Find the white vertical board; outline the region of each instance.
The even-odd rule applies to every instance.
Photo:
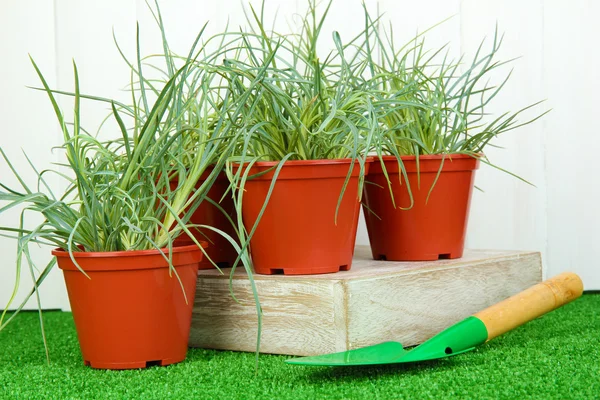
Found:
[[[202,36],[201,42],[207,41],[209,37],[223,29],[226,24],[231,1],[227,0],[217,2],[178,0],[176,1],[163,2],[159,4],[165,31],[166,38],[171,50],[179,56],[186,57],[190,48],[201,29],[207,23],[207,27]],[[155,3],[142,0],[136,0],[136,18],[140,27],[141,55],[158,54],[164,54],[162,37],[155,18],[157,16]],[[165,68],[165,63],[157,62],[158,67]],[[151,60],[154,65],[158,59]],[[228,10],[220,13],[219,9]],[[145,72],[151,73],[147,68]]]
[[[382,16],[380,30],[389,29],[390,22],[394,33],[394,41],[397,48],[409,42],[417,35],[429,31],[418,39],[425,39],[425,48],[433,51],[447,44],[451,56],[455,57],[460,55],[460,0],[428,0],[408,2],[400,2],[396,0],[379,0],[379,11]]]
[[[476,174],[476,183],[483,191],[475,191],[473,196],[467,242],[469,248],[497,248],[542,251],[544,261],[547,257],[546,236],[546,186],[544,168],[544,152],[545,142],[542,122],[538,121],[532,124],[503,134],[492,142],[504,148],[487,147],[486,153],[492,163],[516,174],[537,186],[532,187],[505,173],[483,164]],[[514,112],[544,98],[542,75],[542,1],[524,2],[513,0],[503,2],[464,0],[461,6],[461,35],[463,51],[467,56],[466,60],[473,56],[482,40],[486,38],[484,49],[489,49],[493,39],[496,23],[500,34],[505,35],[497,59],[502,61],[522,57],[490,74],[493,84],[500,84],[505,76],[514,68],[509,81],[487,109],[496,117],[507,111]],[[543,103],[518,119],[523,122],[549,108]]]
[[[19,173],[32,190],[36,190],[37,184],[36,175],[29,166],[20,149],[24,150],[39,170],[50,167],[50,163],[56,161],[56,157],[50,152],[51,147],[61,143],[57,124],[49,101],[45,93],[27,88],[26,86],[40,86],[40,82],[29,59],[28,53],[34,58],[50,85],[56,86],[56,72],[54,38],[54,11],[52,2],[20,1],[4,1],[0,14],[0,52],[3,60],[0,64],[0,111],[0,125],[2,129],[0,136],[0,146],[9,157]],[[3,256],[0,265],[0,310],[4,308],[11,296],[16,275],[16,240],[0,237],[0,250]],[[42,304],[44,308],[60,308],[64,303],[64,285],[61,274],[56,269],[47,279],[41,290]],[[3,159],[0,159],[0,182],[20,192],[24,191]],[[16,308],[33,285],[26,262],[24,262],[21,277],[21,288],[11,308]],[[31,245],[33,262],[43,268],[51,258],[49,249]],[[18,226],[20,209],[14,209],[0,214],[0,226]],[[25,228],[32,228],[41,222],[41,218],[33,218],[31,214],[25,218]],[[50,175],[46,177],[49,184],[54,187],[58,179]],[[36,302],[30,301],[26,308],[36,308]]]
[[[159,3],[160,9],[168,43],[172,51],[178,55],[186,57],[196,37],[206,24],[204,31],[201,37],[200,44],[207,43],[206,47],[207,51],[214,51],[225,29],[229,32],[238,32],[248,27],[247,18],[254,20],[250,3],[259,17],[263,15],[266,30],[284,33],[293,31],[296,11],[296,0],[265,0],[263,9],[260,1],[249,2],[240,0],[202,1],[176,0]],[[140,25],[142,50],[142,54],[163,54],[162,39],[151,9],[157,11],[153,1],[150,9],[145,0],[136,0],[137,18]]]
[[[544,1],[544,54],[542,74],[547,97],[553,110],[544,123],[547,144],[545,161],[547,172],[548,206],[548,274],[552,275],[565,270],[573,270],[581,275],[586,290],[600,289],[600,264],[596,250],[600,236],[600,202],[598,150],[600,145],[597,122],[600,86],[600,59],[598,43],[600,36],[600,25],[598,21],[600,2],[579,0],[570,2]]]
[[[77,66],[81,93],[108,98],[130,103],[130,94],[126,89],[130,81],[130,69],[119,53],[113,39],[113,32],[122,50],[131,62],[135,62],[135,1],[110,0],[99,2],[83,2],[75,0],[61,0],[56,2],[56,50],[58,81],[58,86],[61,90],[70,91],[74,89],[73,61]],[[97,132],[102,122],[110,113],[110,104],[87,100],[82,100],[81,109],[81,126],[93,135]],[[116,122],[112,117],[103,128],[101,137],[114,137],[119,134]],[[67,115],[72,115],[73,105],[73,97],[62,96],[60,104]]]
[[[330,6],[320,34],[318,50],[319,50],[319,57],[323,59],[332,51],[337,54],[335,43],[333,39],[333,33],[338,32],[342,43],[348,43],[361,33],[365,28],[365,17],[363,5],[360,1],[336,1],[334,0]],[[378,7],[376,0],[365,0],[364,4],[373,19],[377,19]],[[298,0],[298,12],[303,17],[308,9],[308,0]],[[328,3],[327,1],[322,1],[317,8],[317,18],[324,12]]]

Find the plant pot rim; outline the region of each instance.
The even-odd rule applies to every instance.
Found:
[[[98,252],[72,252],[74,258],[105,258],[128,257],[151,256],[160,254],[159,250],[155,249],[151,249],[149,250],[132,250],[120,251]],[[171,251],[173,254],[193,251],[195,250],[199,252],[201,251],[196,244],[180,246],[174,246]],[[55,248],[51,253],[53,256],[70,258],[70,253],[59,248]],[[205,241],[200,241],[201,246],[204,248],[208,247],[208,243]],[[161,248],[165,255],[169,254],[169,248]]]
[[[484,157],[484,153],[477,153],[474,155],[465,154],[461,153],[450,153],[448,154],[434,154],[422,155],[418,156],[419,160],[440,160],[444,157],[446,160],[459,159],[474,159],[479,160]],[[404,161],[411,161],[416,160],[417,156],[413,155],[404,155],[400,157]],[[382,155],[381,158],[384,161],[397,160],[397,157],[394,155]],[[376,162],[379,157],[377,156],[372,156],[373,162]]]
[[[277,180],[306,180],[336,178],[344,178],[348,175],[348,171],[352,168],[351,177],[360,177],[361,165],[357,160],[352,166],[352,159],[334,159],[332,160],[302,160],[286,161],[283,165],[278,175]],[[248,182],[271,181],[275,175],[276,169],[279,161],[268,161],[266,162],[256,162],[250,167],[248,163],[240,164],[238,163],[233,165],[234,172],[240,169],[243,171],[249,171],[250,176]],[[372,162],[372,157],[368,157],[365,161],[364,166],[364,175],[367,175]]]
[[[284,166],[303,166],[326,165],[351,164],[353,159],[349,158],[343,158],[341,159],[330,159],[308,160],[287,160],[284,164]],[[276,166],[282,161],[257,161],[251,166],[256,167],[271,167]],[[369,162],[373,161],[377,157],[371,156],[367,156],[364,162]],[[236,167],[240,165],[239,161],[232,164]],[[244,165],[248,165],[250,161],[242,163]],[[358,159],[355,159],[355,164],[359,164]]]
[[[387,173],[399,173],[402,169],[409,173],[438,173],[441,166],[443,172],[471,171],[478,169],[482,155],[480,157],[476,157],[466,154],[439,154],[435,155],[421,155],[417,160],[417,156],[401,156],[401,165],[395,156],[382,156],[381,159],[375,158],[370,167],[369,174],[379,174],[383,173],[383,164]]]

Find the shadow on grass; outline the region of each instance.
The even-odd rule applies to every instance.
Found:
[[[505,344],[492,342],[481,346],[470,352],[452,357],[441,359],[398,364],[341,367],[315,367],[305,366],[306,378],[310,382],[316,384],[334,380],[364,380],[368,379],[392,377],[400,375],[407,377],[421,376],[425,374],[440,374],[450,373],[455,369],[481,370],[489,368],[490,362],[504,358],[508,355],[509,346]]]
[[[306,379],[311,383],[322,383],[323,381],[340,380],[358,380],[388,377],[399,375],[412,376],[435,372],[445,371],[449,371],[455,368],[455,366],[462,361],[446,359],[447,360],[440,360],[424,361],[412,363],[363,366],[333,367],[305,367],[307,371]],[[319,368],[311,373],[308,368]]]

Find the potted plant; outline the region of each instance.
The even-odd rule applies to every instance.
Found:
[[[502,41],[496,30],[490,51],[485,54],[483,42],[473,60],[461,70],[461,62],[449,62],[443,48],[431,53],[424,48],[424,41],[420,35],[401,49],[394,48],[393,40],[385,41],[377,35],[376,45],[382,55],[380,64],[368,57],[373,72],[372,84],[377,97],[374,102],[383,131],[377,146],[377,158],[371,166],[369,181],[364,190],[365,216],[373,258],[399,261],[410,260],[432,260],[462,257],[475,171],[481,162],[494,166],[486,157],[484,151],[493,139],[501,134],[533,122],[544,114],[523,123],[517,123],[517,116],[540,103],[535,103],[514,113],[507,113],[486,122],[488,105],[502,89],[508,77],[498,86],[488,86],[490,72],[506,63],[495,60]]]
[[[331,273],[350,269],[353,256],[363,182],[369,167],[366,156],[375,127],[368,93],[360,85],[361,77],[346,60],[344,52],[349,45],[343,45],[338,35],[334,34],[336,49],[322,61],[317,54],[317,42],[327,10],[319,17],[311,1],[300,35],[282,35],[266,31],[263,17],[252,8],[251,31],[243,33],[236,58],[226,60],[232,68],[229,77],[232,89],[246,92],[246,86],[260,70],[265,74],[253,96],[252,106],[241,110],[249,128],[240,138],[237,157],[227,172],[235,186],[235,201],[238,212],[238,229],[245,244],[249,242],[254,271],[260,274],[282,273],[287,275]]]
[[[32,62],[55,111],[62,130],[68,173],[53,171],[38,172],[30,161],[38,176],[38,190],[26,185],[1,148],[0,152],[21,184],[21,189],[10,188],[0,182],[0,201],[6,202],[0,212],[24,205],[19,226],[0,228],[17,240],[18,270],[24,260],[30,269],[34,286],[27,298],[7,320],[7,306],[0,318],[0,331],[10,322],[31,296],[38,296],[38,287],[56,263],[63,270],[84,362],[94,368],[124,369],[176,363],[185,359],[198,269],[206,243],[196,239],[190,230],[199,226],[190,222],[191,216],[206,196],[228,156],[222,144],[236,134],[239,110],[244,95],[235,100],[215,86],[216,68],[196,61],[198,53],[195,49],[198,38],[182,66],[176,68],[169,51],[165,51],[170,74],[162,89],[144,77],[138,48],[137,67],[133,67],[131,91],[134,101],[132,106],[80,93],[78,75],[74,66],[75,90],[72,94],[50,89],[36,63]],[[80,103],[82,98],[110,103],[119,137],[104,142],[89,134],[81,126]],[[28,249],[33,243],[55,246],[52,259],[36,277]],[[74,97],[74,119],[72,125],[67,122],[54,97],[57,92]],[[60,195],[54,194],[44,177],[53,172],[67,179],[69,187]],[[24,225],[24,216],[32,213],[41,215],[44,221],[32,230]],[[182,159],[191,134],[196,134],[194,158],[188,162]],[[176,238],[184,232],[194,244],[177,247]],[[183,116],[194,113],[198,118],[198,127],[186,125]],[[240,258],[249,272],[248,259],[241,250]],[[220,104],[209,115],[203,112],[216,102]],[[222,233],[216,228],[202,225],[198,227]],[[235,240],[229,236],[230,243],[235,247]],[[133,124],[127,129],[127,120]]]
[[[224,100],[217,89],[206,91],[202,96],[209,96],[211,100],[204,100],[201,111],[197,100],[193,98],[184,100],[195,106],[182,109],[181,126],[183,143],[178,149],[177,161],[186,169],[192,168],[195,162],[200,158],[205,166],[204,171],[197,180],[194,190],[198,195],[198,199],[190,205],[189,232],[183,232],[173,241],[177,246],[189,245],[199,241],[207,241],[209,245],[205,252],[206,257],[200,263],[200,269],[225,268],[237,265],[239,244],[235,221],[235,211],[228,178],[223,171],[226,159],[232,152],[232,141],[229,136],[234,137],[233,126],[228,127],[222,138],[214,134],[223,122],[221,113]],[[223,84],[215,69],[204,60],[193,67],[201,71],[212,70],[213,86],[218,87]],[[170,176],[170,191],[178,191],[180,185],[179,176],[175,174]],[[188,84],[193,87],[198,86],[196,72]],[[231,113],[228,118],[232,118]]]

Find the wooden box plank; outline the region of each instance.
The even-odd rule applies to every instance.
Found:
[[[541,254],[534,252],[483,250],[466,250],[463,259],[428,262],[393,262],[372,260],[368,246],[358,246],[351,270],[334,274],[300,276],[254,275],[263,312],[263,329],[260,351],[266,353],[297,355],[313,355],[347,350],[391,340],[401,341],[406,346],[420,343],[459,320],[541,281]],[[201,270],[199,276],[190,337],[190,346],[208,348],[244,351],[256,350],[257,324],[256,309],[246,274],[241,270],[236,272],[232,285],[238,303],[230,295],[228,269],[223,276],[217,270]]]

